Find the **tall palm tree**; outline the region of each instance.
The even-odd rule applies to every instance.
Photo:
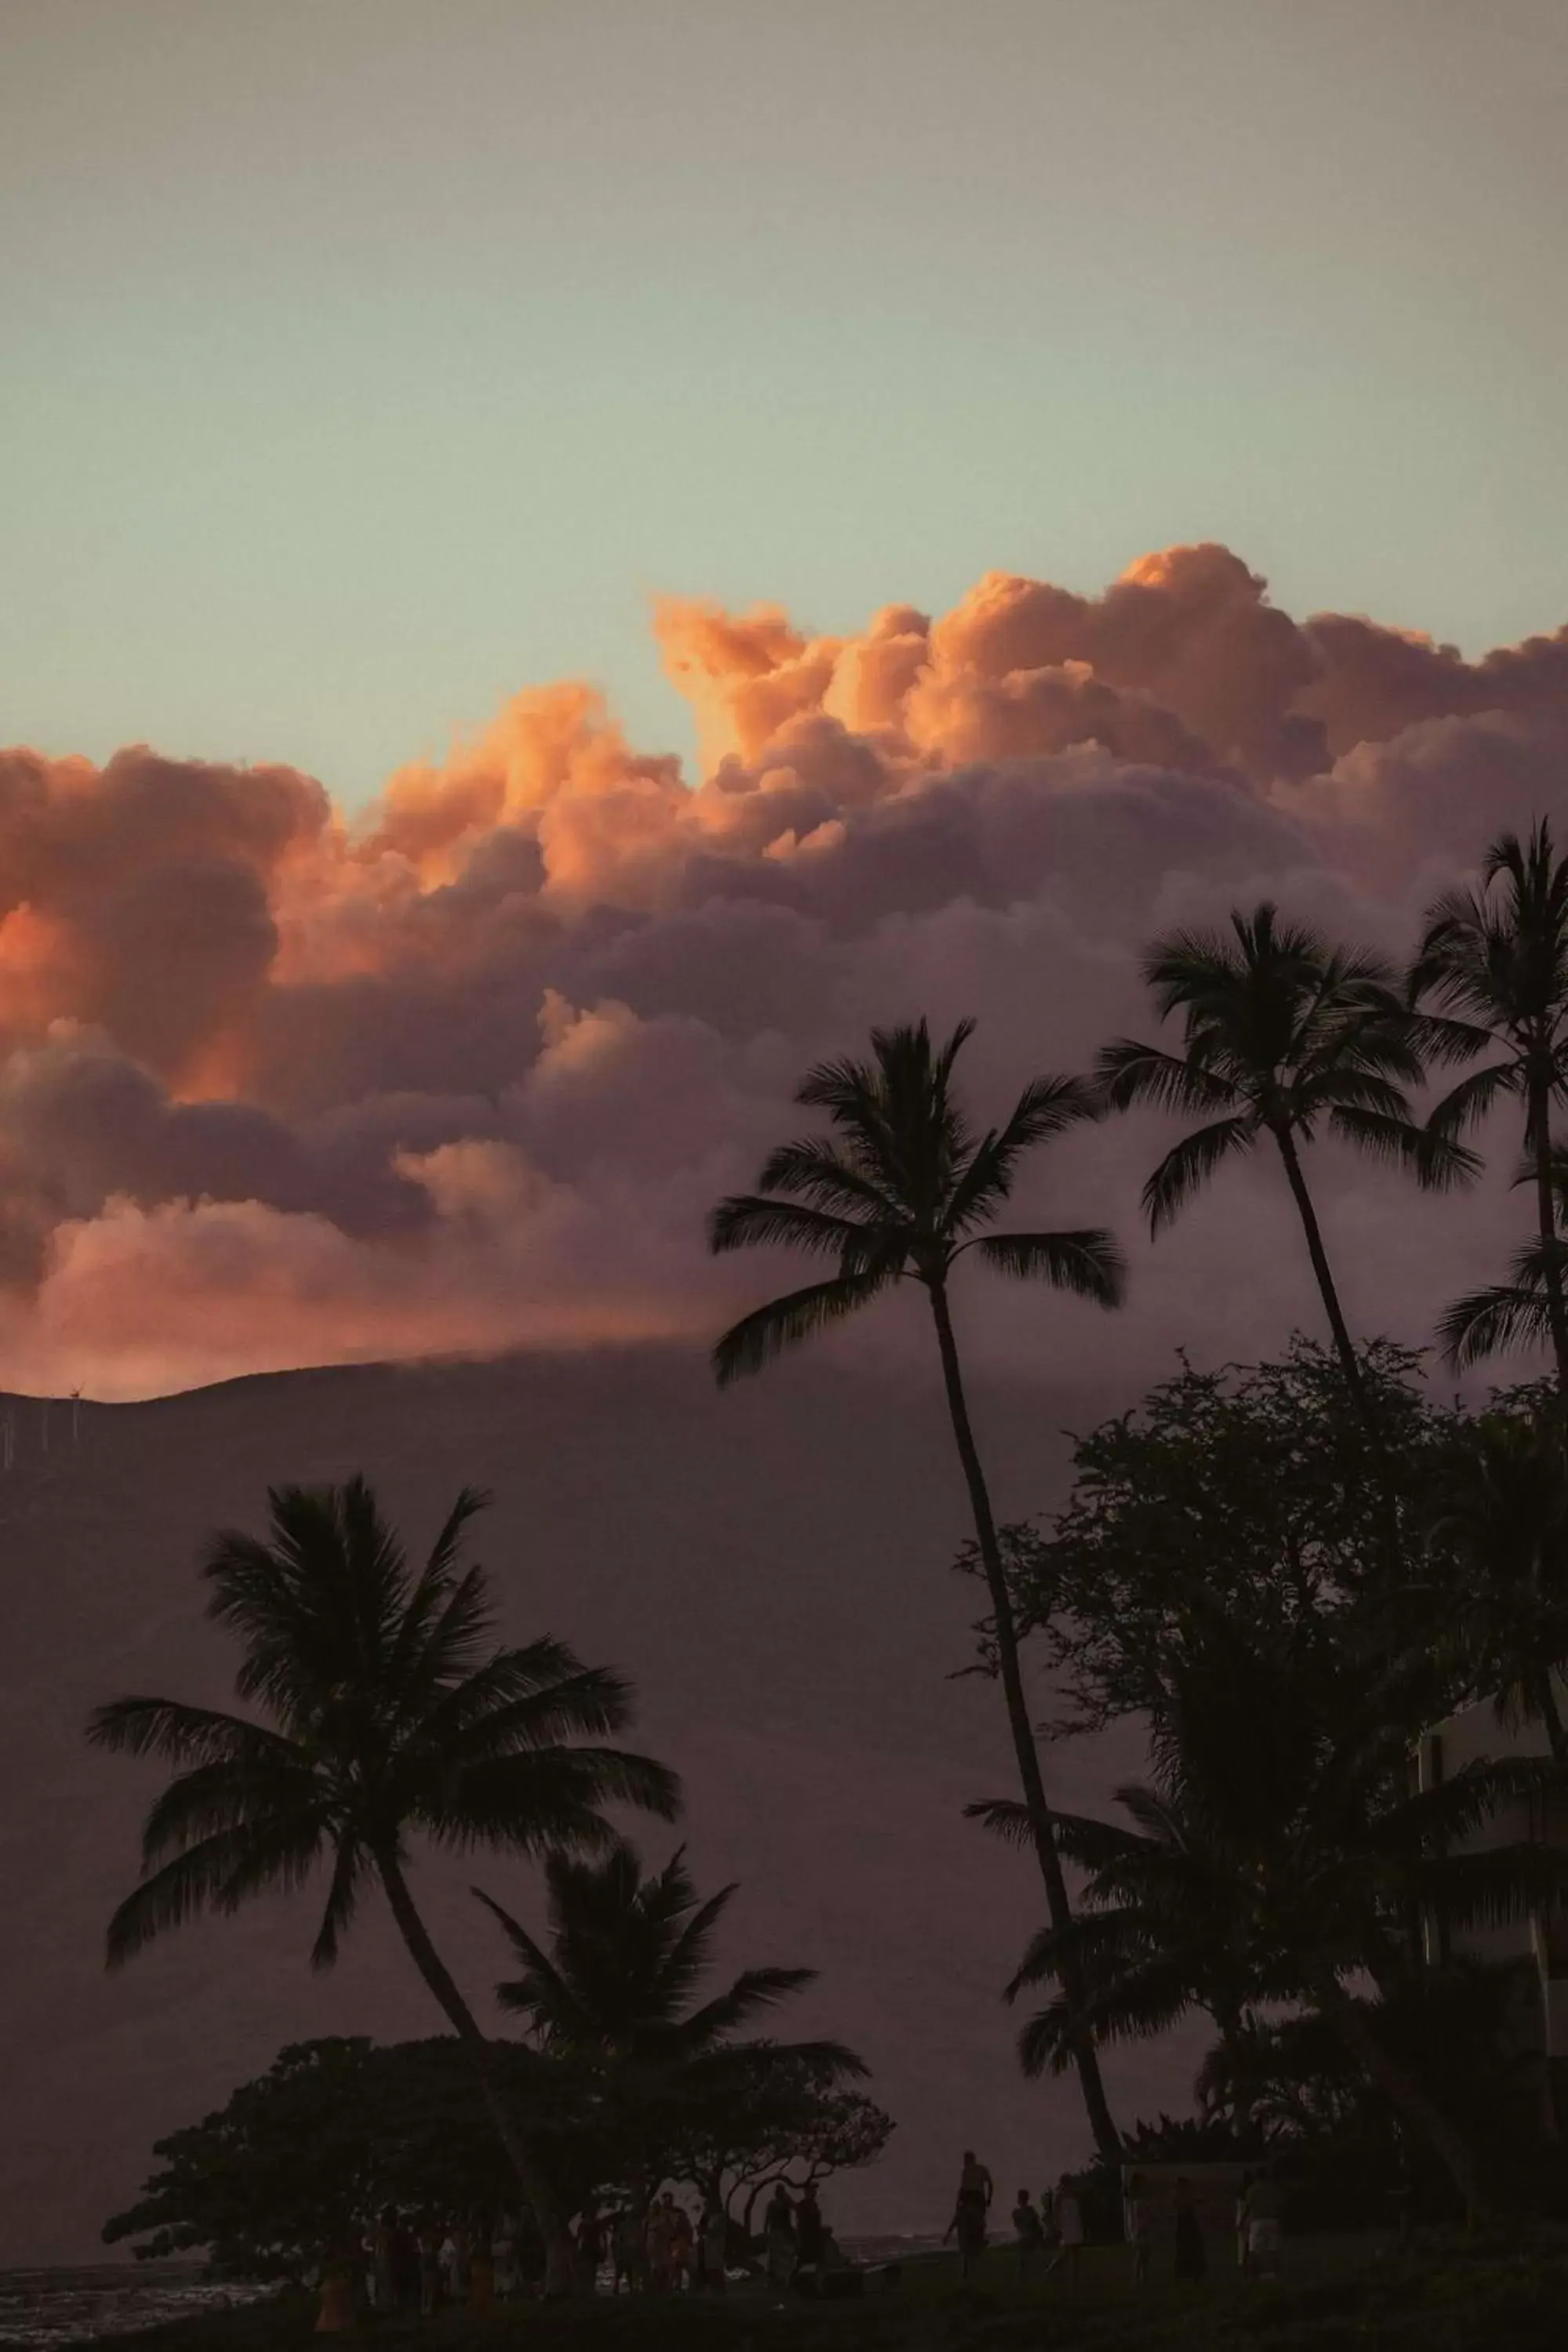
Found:
[[[1415,1963],[1407,1923],[1421,1916],[1461,1927],[1514,1918],[1568,1900],[1568,1855],[1538,1844],[1465,1848],[1501,1804],[1549,1784],[1554,1768],[1524,1760],[1470,1763],[1436,1788],[1412,1794],[1406,1781],[1410,1726],[1422,1720],[1434,1667],[1424,1654],[1395,1661],[1380,1673],[1357,1672],[1334,1643],[1278,1637],[1225,1621],[1197,1633],[1173,1677],[1170,1714],[1154,1730],[1154,1785],[1117,1790],[1129,1823],[1058,1816],[1063,1850],[1088,1873],[1082,1914],[1062,1936],[1049,1929],[1034,1939],[1008,1990],[1055,1985],[1058,1996],[1023,2029],[1019,2054],[1029,2071],[1062,2070],[1085,2029],[1108,2042],[1159,2033],[1194,2006],[1219,2014],[1244,1985],[1252,2002],[1303,2004],[1438,2157],[1474,2212],[1494,2210],[1496,2193],[1474,2140],[1383,2030],[1379,2005],[1353,1989],[1367,1976],[1384,1997],[1399,1990]],[[1016,1808],[995,1803],[971,1809],[1005,1834],[1020,1834]],[[1092,1990],[1082,1999],[1068,1990],[1069,1961]]]
[[[492,2048],[429,1936],[405,1875],[411,1834],[461,1852],[482,1844],[528,1855],[570,1846],[593,1850],[613,1840],[604,1808],[626,1803],[670,1819],[679,1806],[678,1782],[661,1764],[601,1742],[629,1721],[632,1695],[616,1675],[583,1666],[566,1646],[546,1636],[521,1646],[499,1646],[484,1570],[462,1564],[463,1531],[488,1498],[464,1489],[416,1575],[363,1477],[340,1487],[271,1489],[269,1541],[228,1529],[210,1538],[201,1571],[211,1591],[206,1613],[242,1645],[235,1691],[258,1714],[237,1715],[159,1697],[124,1696],[95,1710],[88,1738],[111,1751],[162,1759],[176,1771],[145,1817],[141,1882],[114,1912],[108,1932],[109,1966],[121,1966],[162,1932],[207,1910],[227,1916],[257,1895],[297,1888],[324,1862],[331,1873],[311,1965],[329,1968],[369,1885],[378,1883],[414,1963],[467,2051],[559,2281],[571,2252],[551,2179],[501,2093]]]
[[[1125,1264],[1112,1236],[1102,1228],[1005,1234],[987,1230],[1008,1197],[1025,1153],[1098,1114],[1095,1092],[1077,1077],[1040,1077],[1026,1088],[1003,1125],[975,1136],[952,1092],[953,1066],[974,1024],[965,1020],[935,1049],[923,1019],[915,1025],[872,1033],[870,1061],[838,1060],[814,1067],[796,1092],[797,1102],[826,1112],[836,1132],[781,1145],[763,1166],[757,1193],[727,1198],[711,1215],[709,1238],[716,1253],[757,1245],[791,1245],[836,1263],[829,1278],[775,1299],[739,1321],[718,1341],[712,1360],[721,1385],[760,1369],[784,1348],[856,1312],[905,1278],[923,1286],[931,1312],[950,1414],[987,1587],[1013,1744],[1051,1920],[1064,1928],[1071,1914],[1023,1685],[1016,1620],[992,1507],[967,1404],[951,1308],[950,1284],[956,1263],[970,1252],[1004,1275],[1041,1280],[1109,1308],[1121,1303]],[[1086,2041],[1075,2054],[1092,2130],[1103,2154],[1120,2147],[1092,2046]]]
[[[1525,1715],[1542,1723],[1555,1763],[1568,1768],[1568,1729],[1558,1697],[1558,1678],[1568,1665],[1568,1465],[1559,1419],[1496,1412],[1482,1416],[1471,1430],[1467,1452],[1432,1528],[1432,1548],[1453,1558],[1460,1571],[1456,1629],[1475,1661],[1482,1689],[1498,1689],[1500,1716]]]
[[[1203,1120],[1166,1153],[1143,1187],[1143,1204],[1156,1236],[1226,1160],[1249,1152],[1267,1139],[1279,1154],[1304,1233],[1314,1276],[1346,1381],[1364,1420],[1372,1402],[1345,1318],[1302,1161],[1302,1149],[1324,1130],[1375,1157],[1403,1166],[1428,1187],[1442,1187],[1475,1173],[1477,1161],[1449,1137],[1424,1129],[1412,1119],[1406,1090],[1426,1074],[1418,1033],[1384,963],[1366,953],[1331,948],[1312,927],[1280,920],[1277,908],[1265,901],[1249,915],[1232,910],[1231,937],[1182,931],[1154,945],[1144,961],[1144,976],[1163,1018],[1180,1013],[1184,1031],[1180,1055],[1122,1037],[1102,1048],[1096,1073],[1109,1103],[1119,1110],[1147,1104]]]
[[[1500,834],[1485,853],[1479,888],[1448,892],[1431,908],[1409,981],[1413,1002],[1428,1001],[1438,1009],[1430,1029],[1443,1054],[1452,1058],[1491,1057],[1458,1082],[1430,1116],[1429,1129],[1438,1139],[1457,1139],[1506,1097],[1522,1106],[1524,1150],[1536,1194],[1536,1254],[1533,1260],[1560,1389],[1568,1398],[1568,1249],[1558,1232],[1554,1199],[1552,1111],[1568,1097],[1568,857],[1557,856],[1549,824],[1542,818],[1523,844],[1513,833]],[[1528,1323],[1502,1314],[1489,1328],[1500,1345],[1521,1334]]]

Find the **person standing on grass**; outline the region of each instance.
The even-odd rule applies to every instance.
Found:
[[[483,2215],[476,2217],[468,2232],[468,2301],[470,2309],[476,2312],[493,2310],[495,2303],[496,2274],[492,2251],[491,2227],[489,2218]]]
[[[765,2211],[763,2233],[768,2280],[781,2302],[794,2277],[797,2252],[794,2209],[782,2183],[776,2186]]]
[[[516,2221],[509,2209],[503,2209],[496,2221],[491,2238],[491,2254],[494,2270],[495,2293],[500,2301],[508,2303],[516,2297],[520,2284]]]
[[[1199,2282],[1206,2275],[1206,2253],[1191,2181],[1183,2177],[1175,2183],[1175,2247],[1174,2275],[1180,2281]]]
[[[605,2229],[596,2206],[591,2204],[584,2210],[579,2221],[576,2238],[576,2248],[580,2284],[584,2293],[596,2293],[597,2279],[605,2251]]]
[[[1127,2183],[1124,2200],[1124,2224],[1127,2240],[1133,2251],[1134,2284],[1141,2285],[1147,2281],[1149,2267],[1151,2216],[1145,2183],[1141,2174],[1132,2174]]]
[[[695,2284],[695,2239],[690,2217],[684,2205],[677,2202],[671,2204],[670,2240],[671,2284],[678,2291],[692,2292]]]
[[[421,2301],[421,2269],[418,2242],[407,2218],[399,2211],[395,2215],[391,2235],[390,2260],[393,2310],[403,2315],[414,2315],[419,2312]]]
[[[1246,2195],[1247,2224],[1247,2275],[1279,2277],[1282,2265],[1281,2198],[1278,2184],[1266,2171],[1253,2178]]]
[[[796,2284],[803,2284],[809,2282],[806,2291],[815,2293],[822,2268],[826,2230],[815,2183],[807,2182],[795,2210],[796,2256]]]
[[[1068,2285],[1075,2287],[1079,2282],[1080,2263],[1085,2236],[1083,2215],[1078,2192],[1069,2177],[1063,2175],[1053,2198],[1052,2210],[1058,2249],[1045,2273],[1047,2278],[1065,2267]]]
[[[1018,2259],[1018,2273],[1021,2281],[1032,2275],[1045,2247],[1045,2233],[1040,2213],[1034,2204],[1027,2188],[1019,2188],[1012,2217]]]
[[[979,2162],[973,2149],[964,2150],[953,2214],[942,2241],[956,2235],[961,2259],[961,2280],[967,2284],[986,2245],[988,2211],[994,2196],[994,2184],[987,2168]]]
[[[611,2237],[614,2268],[613,2293],[619,2294],[624,2281],[627,2294],[636,2291],[642,2269],[642,2229],[635,2205],[627,2204],[619,2209],[613,2220]]]
[[[388,2315],[395,2308],[393,2247],[397,2221],[396,2209],[389,2204],[381,2210],[371,2234],[373,2303],[378,2315]]]
[[[728,2248],[728,2219],[723,2204],[716,2196],[710,2196],[702,2212],[699,2235],[701,2283],[708,2291],[722,2294],[725,2291]]]
[[[427,2221],[421,2228],[418,2238],[421,2315],[428,2317],[436,2312],[441,2301],[440,2233],[435,2225]]]
[[[1249,2257],[1248,2236],[1250,2211],[1250,2194],[1255,2176],[1250,2170],[1243,2174],[1236,2202],[1234,2220],[1237,2272],[1244,2280],[1249,2273]]]
[[[670,2200],[667,2197],[655,2200],[647,2218],[645,2239],[647,2281],[650,2291],[657,2294],[667,2291],[670,2281],[671,2228]]]

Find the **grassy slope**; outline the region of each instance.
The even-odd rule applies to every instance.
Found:
[[[513,2310],[480,2323],[458,2311],[423,2326],[373,2326],[363,2339],[395,2352],[1193,2352],[1220,2345],[1246,2352],[1330,2352],[1331,2347],[1373,2347],[1382,2352],[1558,2352],[1568,2332],[1568,2241],[1558,2238],[1524,2244],[1475,2244],[1350,2261],[1322,2273],[1245,2290],[1226,2277],[1192,2292],[1158,2281],[1134,2294],[1120,2252],[1091,2258],[1079,2290],[1070,2294],[1058,2284],[1017,2290],[1006,2256],[993,2256],[989,2291],[962,2296],[951,2263],[910,2265],[900,2290],[837,2305],[775,2310],[751,2292],[733,2293],[725,2302],[640,2299]],[[135,2352],[303,2352],[313,2342],[314,2304],[295,2300],[201,2317],[138,2336]]]

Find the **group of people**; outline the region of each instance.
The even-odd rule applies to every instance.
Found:
[[[730,2252],[728,2215],[717,2198],[707,2198],[695,2222],[687,2208],[668,2190],[655,2198],[643,2214],[630,2202],[602,2217],[592,2208],[580,2218],[575,2235],[584,2283],[591,2293],[605,2258],[610,2263],[612,2293],[724,2292]]]
[[[1045,2277],[1065,2268],[1070,2284],[1077,2282],[1085,2233],[1081,2203],[1071,2179],[1064,2175],[1055,2189],[1044,2191],[1037,2206],[1026,2188],[1019,2188],[1011,2215],[1020,2274],[1026,2277],[1040,2272]],[[944,2234],[943,2243],[956,2238],[963,2280],[970,2280],[990,2240],[989,2218],[994,2193],[992,2175],[973,2150],[964,2150],[952,2217]]]
[[[1054,2190],[1044,2191],[1037,2206],[1027,2189],[1019,2188],[1011,2216],[1019,2276],[1047,2276],[1065,2271],[1068,2284],[1077,2285],[1086,2234],[1082,2205],[1071,2178],[1064,2175]],[[1244,2175],[1237,2201],[1235,2220],[1237,2266],[1244,2277],[1278,2275],[1282,2255],[1280,2189],[1266,2170]],[[956,2239],[964,2283],[969,2282],[990,2240],[989,2218],[994,2198],[993,2177],[973,2150],[964,2150],[953,2213],[942,2242]],[[1192,2180],[1179,2177],[1173,2188],[1173,2267],[1176,2279],[1193,2283],[1205,2277],[1209,2261]],[[1125,2236],[1133,2252],[1135,2281],[1141,2284],[1149,2277],[1153,2219],[1146,2180],[1135,2172],[1126,2182],[1123,2209]]]
[[[363,2243],[363,2287],[371,2307],[380,2314],[428,2316],[453,2304],[484,2310],[530,2291],[520,2261],[519,2228],[513,2215],[452,2221],[406,2214],[388,2205]],[[695,2224],[689,2212],[667,2190],[642,2211],[630,2203],[608,2210],[592,2202],[578,2217],[571,2233],[578,2291],[594,2294],[607,2273],[614,2292],[722,2292],[730,2251],[728,2217],[719,2200],[710,2197]]]
[[[483,2220],[410,2215],[391,2205],[384,2208],[362,2249],[367,2260],[368,2299],[377,2313],[428,2316],[447,2304],[470,2304],[480,2309],[517,2295],[521,2288],[517,2227],[505,2214],[492,2224]]]
[[[784,2183],[776,2184],[763,2215],[763,2239],[766,2274],[770,2284],[781,2296],[789,2290],[806,2294],[816,2293],[825,2273],[849,2267],[822,2214],[815,2184],[807,2184],[794,2203]]]
[[[1266,2169],[1244,2173],[1233,2213],[1237,2266],[1243,2278],[1279,2276],[1282,2263],[1281,2192],[1279,2184]],[[1173,2189],[1174,2274],[1178,2281],[1198,2282],[1207,2275],[1208,2257],[1196,2200],[1190,2179],[1178,2177]],[[1135,2249],[1135,2276],[1141,2284],[1148,2275],[1151,2225],[1146,2183],[1136,2174],[1128,2182],[1125,2201],[1127,2236]]]

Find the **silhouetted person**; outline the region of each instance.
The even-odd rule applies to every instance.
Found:
[[[808,2183],[795,2210],[795,2220],[796,2244],[796,2282],[803,2284],[809,2279],[809,2291],[815,2291],[822,2269],[826,2231],[815,2184]]]
[[[667,2291],[670,2282],[672,2199],[667,2195],[655,2200],[647,2218],[645,2238],[648,2286],[653,2293]]]
[[[672,2284],[675,2289],[691,2292],[695,2283],[695,2239],[690,2217],[683,2205],[670,2201],[670,2265]]]
[[[699,2280],[707,2292],[721,2294],[725,2293],[728,2248],[728,2218],[723,2204],[715,2197],[710,2197],[705,2205],[699,2226]]]
[[[399,2312],[411,2315],[418,2312],[421,2302],[421,2258],[418,2242],[407,2219],[400,2213],[395,2217],[390,2238],[389,2257],[393,2308]]]
[[[994,2193],[992,2176],[972,2150],[964,2150],[954,2210],[943,2241],[955,2234],[961,2257],[961,2281],[967,2283],[986,2246],[988,2212]]]
[[[581,2213],[576,2234],[576,2256],[580,2284],[585,2293],[595,2294],[598,2273],[605,2253],[605,2229],[596,2207],[590,2205]]]
[[[1134,2174],[1128,2179],[1124,2201],[1124,2224],[1127,2239],[1133,2251],[1134,2284],[1142,2284],[1147,2280],[1149,2265],[1151,2217],[1145,2182],[1141,2174]]]
[[[1174,2273],[1177,2280],[1200,2281],[1206,2275],[1206,2252],[1190,2180],[1183,2178],[1177,2180],[1174,2192],[1175,2227]]]
[[[1020,2280],[1032,2275],[1044,2252],[1045,2244],[1044,2224],[1026,2188],[1020,2188],[1016,2193],[1016,2200],[1011,2216],[1018,2258],[1018,2268]]]
[[[1244,2279],[1249,2274],[1248,2222],[1248,2197],[1255,2177],[1250,2169],[1243,2173],[1237,2198],[1234,2218],[1237,2271]]]
[[[628,2204],[616,2212],[612,2226],[612,2246],[615,2273],[613,2293],[619,2294],[624,2280],[627,2293],[635,2292],[646,2273],[643,2227],[635,2206]]]
[[[764,2215],[763,2234],[769,2283],[782,2298],[794,2276],[797,2254],[794,2209],[782,2183],[775,2188]]]
[[[1246,2189],[1244,2204],[1246,2224],[1247,2272],[1247,2276],[1278,2275],[1282,2264],[1281,2224],[1281,2198],[1278,2186],[1266,2171],[1253,2176]]]
[[[1068,2177],[1063,2175],[1052,2200],[1051,2210],[1057,2249],[1046,2274],[1048,2278],[1065,2267],[1069,2285],[1077,2286],[1085,2233],[1081,2205],[1077,2191]]]

